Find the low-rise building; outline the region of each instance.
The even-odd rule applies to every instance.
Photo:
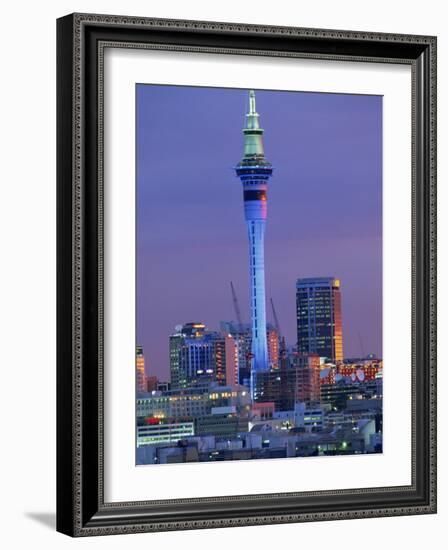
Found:
[[[141,426],[137,426],[137,447],[149,445],[159,445],[167,443],[175,443],[187,437],[194,436],[194,426],[193,422],[169,423],[161,422],[157,424],[146,424]]]
[[[294,409],[295,402],[304,402],[310,404],[320,403],[320,358],[316,355],[305,355],[296,353],[287,361],[283,362],[280,368],[257,372],[254,378],[255,387],[254,396],[255,403],[270,402],[274,403],[276,411],[286,411]]]
[[[199,417],[204,417],[212,413],[212,409],[218,407],[235,407],[236,414],[243,416],[249,414],[251,401],[248,389],[243,386],[221,386],[216,384],[203,388],[190,388],[182,390],[171,390],[167,392],[154,392],[146,394],[141,394],[136,398],[137,418],[153,417],[157,418],[192,419]]]

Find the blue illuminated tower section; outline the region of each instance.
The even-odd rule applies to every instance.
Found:
[[[259,115],[256,111],[255,93],[252,89],[249,93],[249,108],[245,118],[245,125],[243,129],[244,139],[244,156],[235,168],[243,186],[245,219],[247,224],[249,240],[249,264],[251,296],[252,346],[251,390],[252,398],[255,399],[255,380],[257,372],[268,370],[268,356],[266,326],[265,273],[264,260],[264,239],[267,214],[267,188],[269,179],[272,174],[272,165],[264,158],[263,131],[260,126]]]

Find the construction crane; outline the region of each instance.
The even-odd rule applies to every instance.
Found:
[[[275,326],[278,336],[280,347],[280,357],[283,358],[286,356],[286,346],[285,339],[281,334],[280,326],[272,297],[270,299],[273,316],[275,324]]]
[[[239,306],[235,290],[233,284],[231,280],[230,284],[233,302],[234,307],[238,325],[238,332],[242,333],[243,329],[243,325]]]
[[[276,329],[278,334],[279,339],[281,336],[280,326],[279,323],[275,308],[274,303],[272,297],[270,299],[272,311]]]
[[[251,350],[246,348],[246,339],[244,335],[245,331],[244,326],[242,322],[241,314],[235,290],[232,281],[230,283],[233,303],[237,320],[237,324],[238,340],[243,344],[245,352],[245,356],[246,360],[250,362],[253,358],[253,354],[252,354]]]

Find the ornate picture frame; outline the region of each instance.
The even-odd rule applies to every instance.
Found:
[[[85,14],[72,14],[58,20],[57,25],[57,194],[58,268],[57,430],[57,530],[71,536],[82,536],[342,519],[436,513],[436,37],[315,29]],[[412,73],[412,183],[412,299],[412,396],[412,481],[411,485],[296,492],[152,500],[150,491],[145,501],[106,502],[104,496],[104,177],[104,52],[107,47],[226,54],[340,61],[410,65]]]

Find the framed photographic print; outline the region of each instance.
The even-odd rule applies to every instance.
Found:
[[[436,37],[81,14],[58,19],[58,453],[57,530],[76,536],[436,513],[436,259]]]

